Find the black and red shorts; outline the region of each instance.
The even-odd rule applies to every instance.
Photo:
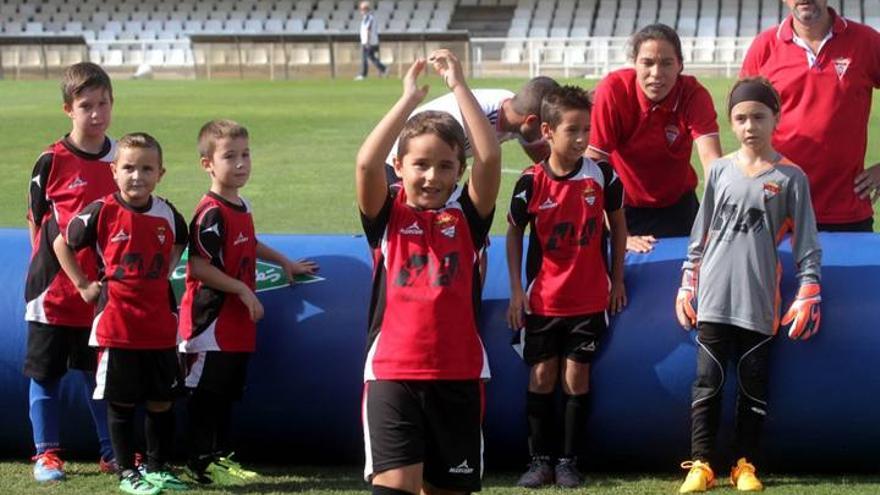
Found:
[[[93,398],[98,400],[103,399],[116,403],[133,404],[147,401],[164,402],[174,400],[179,394],[182,378],[177,351],[173,348],[155,350],[147,349],[98,348],[98,367],[96,375],[96,386]]]

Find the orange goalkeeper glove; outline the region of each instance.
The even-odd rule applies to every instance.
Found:
[[[788,331],[789,338],[793,339],[806,340],[813,336],[819,329],[821,317],[820,308],[821,297],[820,292],[820,284],[816,283],[807,283],[800,286],[795,300],[783,317],[781,321],[781,325],[791,325]]]
[[[697,325],[697,305],[696,294],[698,283],[698,277],[697,273],[694,269],[686,268],[682,274],[682,282],[677,294],[675,306],[676,314],[679,323],[685,330],[689,330]]]

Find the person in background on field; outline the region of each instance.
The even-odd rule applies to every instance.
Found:
[[[553,483],[564,488],[575,488],[583,482],[577,468],[577,456],[581,449],[580,435],[586,423],[589,406],[590,364],[608,327],[608,312],[617,313],[626,303],[623,273],[626,238],[622,185],[610,164],[583,156],[589,141],[590,123],[590,98],[585,90],[572,86],[564,86],[551,91],[542,102],[542,133],[552,149],[549,158],[526,169],[515,185],[510,202],[507,239],[507,260],[511,294],[507,318],[509,326],[516,331],[523,329],[523,358],[530,367],[526,412],[529,426],[530,466],[517,483],[520,487],[537,488]],[[563,396],[562,449],[556,448],[556,386],[561,385]],[[531,232],[526,267],[528,292],[524,290],[521,278],[524,229],[528,226]],[[603,239],[606,216],[610,227],[612,260],[609,277]]]
[[[366,138],[359,151],[356,164],[357,203],[374,262],[374,288],[370,309],[362,407],[366,460],[364,473],[375,495],[445,495],[464,494],[481,490],[482,455],[483,381],[489,378],[489,367],[477,327],[480,302],[479,253],[489,233],[500,183],[501,151],[494,132],[466,82],[459,60],[448,49],[432,52],[429,61],[454,95],[464,120],[464,128],[446,112],[426,112],[407,118],[427,94],[428,86],[418,87],[417,78],[428,63],[423,59],[416,60],[405,75],[401,97]],[[385,158],[398,137],[400,141],[394,165],[402,180],[401,187],[389,187],[385,172]],[[467,183],[458,185],[466,169],[465,138],[467,132],[475,159]]]
[[[42,152],[34,167],[29,186],[27,219],[33,251],[28,270],[25,292],[28,332],[24,374],[30,378],[29,399],[35,449],[33,476],[39,482],[62,480],[66,476],[60,456],[60,425],[63,415],[59,394],[61,378],[71,369],[82,371],[85,379],[82,391],[94,421],[100,444],[100,472],[116,474],[117,469],[107,425],[107,407],[105,402],[91,398],[95,386],[96,352],[89,345],[89,331],[94,315],[94,305],[83,300],[70,280],[59,266],[53,246],[56,237],[65,233],[69,220],[86,205],[116,190],[110,165],[115,143],[105,134],[110,125],[114,99],[110,77],[100,66],[86,62],[73,65],[65,69],[62,81],[63,110],[71,120],[71,131]],[[91,278],[97,275],[96,253],[92,250],[82,250],[76,257]]]
[[[741,146],[737,151],[713,162],[707,176],[703,199],[690,238],[675,307],[677,319],[685,330],[697,326],[697,375],[692,388],[691,421],[691,460],[681,464],[688,472],[680,493],[701,492],[712,487],[716,479],[709,462],[717,460],[715,444],[720,422],[726,371],[731,360],[735,363],[737,387],[734,446],[734,463],[729,479],[738,491],[757,491],[763,488],[755,469],[764,419],[768,412],[768,380],[771,343],[780,323],[789,326],[788,337],[805,341],[818,331],[820,320],[820,270],[821,256],[807,178],[803,171],[774,149],[770,140],[779,121],[780,96],[765,78],[750,78],[736,82],[730,93],[727,107],[732,129]],[[779,322],[781,264],[776,248],[785,234],[790,233],[799,289],[795,300]]]
[[[186,244],[188,226],[170,202],[152,194],[165,172],[160,144],[146,133],[132,133],[121,137],[111,166],[118,190],[90,204],[70,219],[65,236],[57,236],[53,246],[61,266],[85,301],[97,304],[89,344],[98,348],[97,384],[93,397],[108,400],[108,421],[115,457],[119,466],[119,490],[132,495],[153,495],[165,490],[186,490],[186,486],[169,467],[174,441],[174,414],[172,406],[180,376],[177,352],[177,311],[168,279]],[[146,440],[146,464],[135,465],[136,404],[145,404],[143,429]],[[99,254],[98,276],[89,276],[79,264],[74,251],[92,248]]]
[[[203,126],[197,136],[201,167],[212,177],[210,189],[199,202],[191,223],[185,292],[180,305],[179,333],[181,340],[179,350],[186,355],[186,387],[189,391],[188,406],[189,459],[186,473],[198,484],[224,484],[250,480],[257,477],[257,473],[244,469],[234,460],[230,437],[232,428],[231,417],[233,403],[242,397],[246,382],[247,366],[256,345],[256,322],[263,316],[263,308],[256,296],[256,260],[261,259],[277,264],[292,283],[294,275],[315,273],[319,267],[312,261],[295,262],[258,240],[255,233],[250,203],[238,194],[246,184],[251,174],[251,156],[248,130],[238,123],[227,120],[213,120]]]
[[[359,10],[362,16],[359,33],[362,52],[362,62],[360,74],[354,79],[361,80],[366,78],[368,73],[369,61],[375,65],[381,76],[386,76],[388,72],[388,68],[383,64],[379,58],[379,27],[376,20],[369,1],[364,0],[359,3]]]
[[[839,16],[824,0],[801,1],[783,0],[792,13],[781,24],[760,34],[748,49],[740,76],[763,75],[780,91],[782,99],[782,116],[773,141],[775,148],[802,167],[810,182],[819,231],[856,231],[871,232],[873,228],[873,204],[880,195],[880,162],[866,168],[867,137],[873,90],[880,87],[880,34],[870,27]]]
[[[695,144],[706,176],[710,162],[722,155],[714,106],[710,93],[692,76],[682,75],[683,63],[680,39],[674,29],[662,24],[645,26],[631,37],[633,68],[625,68],[610,73],[596,86],[592,116],[590,154],[595,158],[609,160],[622,180],[625,191],[625,213],[630,236],[627,243],[628,250],[639,252],[648,252],[659,237],[686,236],[690,232],[699,204],[695,192],[699,180],[689,160]]]
[[[505,89],[477,89],[472,91],[482,111],[495,131],[496,137],[500,143],[516,139],[525,153],[534,164],[549,158],[550,148],[541,133],[541,103],[545,95],[559,87],[557,81],[545,76],[538,76],[528,81],[515,93]],[[415,109],[410,117],[425,111],[439,111],[448,113],[463,126],[464,122],[454,94],[448,93],[424,104]],[[386,160],[386,167],[389,183],[399,182],[400,178],[395,171],[393,161],[398,149],[398,141],[396,140]],[[465,154],[469,159],[472,155],[470,144],[466,142]]]

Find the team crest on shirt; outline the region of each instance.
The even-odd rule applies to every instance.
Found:
[[[455,238],[457,219],[454,215],[444,211],[437,216],[435,220],[435,223],[443,235],[449,238]]]
[[[78,176],[66,187],[69,189],[74,189],[84,187],[89,183],[80,176]]]
[[[777,182],[773,181],[770,181],[763,184],[763,192],[765,201],[769,200],[776,196],[781,190],[781,186]]]
[[[680,131],[677,125],[672,124],[665,126],[665,134],[668,144],[671,145],[676,141],[680,134]]]
[[[839,57],[833,61],[835,69],[837,75],[839,80],[842,80],[843,77],[851,63],[851,59],[849,58]]]
[[[590,181],[585,187],[583,193],[584,199],[588,205],[593,206],[595,205],[596,200],[598,192],[593,184]]]
[[[166,235],[166,227],[162,226],[158,226],[156,230],[156,235],[158,240],[161,245],[165,245]]]
[[[130,239],[130,235],[123,229],[124,230],[121,230],[113,236],[110,240],[113,243],[117,243],[126,241]]]

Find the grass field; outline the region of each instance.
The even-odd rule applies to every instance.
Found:
[[[243,192],[254,203],[257,231],[304,233],[360,233],[360,227],[354,202],[353,169],[354,157],[363,138],[400,94],[399,80],[372,80],[365,82],[323,80],[283,82],[252,81],[115,81],[115,106],[111,136],[142,130],[154,134],[164,147],[168,172],[158,190],[188,216],[210,182],[198,166],[194,137],[205,120],[222,117],[236,119],[250,128],[254,167],[252,179]],[[69,120],[61,111],[60,97],[56,81],[22,82],[0,81],[3,104],[0,108],[0,133],[3,151],[0,165],[7,173],[0,175],[0,226],[24,226],[25,190],[34,161],[42,149],[69,129]],[[868,162],[880,162],[880,95],[876,95],[871,123]],[[504,146],[504,168],[516,171],[529,164],[515,142]],[[707,79],[703,81],[714,95],[717,109],[722,107],[730,79]],[[515,174],[504,174],[498,212],[506,212]],[[472,87],[499,87],[517,89],[523,80],[474,80]],[[724,119],[720,118],[724,151],[734,150],[734,140]],[[446,92],[438,79],[432,79],[430,99]],[[493,232],[501,233],[504,222],[496,219]],[[571,82],[591,87],[596,82],[579,80]]]
[[[361,141],[399,94],[399,81],[373,80],[362,84],[349,81],[306,81],[284,82],[246,81],[116,81],[112,136],[142,129],[157,136],[164,148],[168,173],[157,192],[170,199],[187,216],[210,183],[198,166],[194,136],[207,119],[224,117],[240,121],[250,129],[255,172],[244,192],[254,203],[258,232],[355,233],[361,232],[354,202],[353,161]],[[3,152],[0,165],[6,173],[0,175],[0,226],[24,226],[25,193],[33,163],[42,149],[69,129],[69,121],[62,112],[57,82],[0,82],[0,133]],[[357,466],[328,468],[263,468],[268,476],[247,486],[195,491],[189,493],[300,493],[343,494],[366,493]],[[29,462],[0,462],[0,494],[87,494],[116,492],[113,479],[98,474],[94,464],[67,464],[71,479],[61,485],[38,487],[32,481]],[[805,477],[769,476],[767,484],[773,494],[880,494],[880,477]],[[680,477],[677,472],[659,474],[595,475],[582,493],[635,494],[675,494]],[[516,474],[489,473],[484,494],[522,494],[514,485]],[[880,162],[880,95],[875,94],[867,162]],[[515,175],[505,173],[493,232],[500,233]],[[526,166],[528,161],[513,142],[504,147],[504,168],[514,170]],[[720,109],[731,80],[705,79]],[[518,88],[523,80],[474,80],[472,87]],[[734,141],[724,118],[720,118],[724,151],[734,150]],[[433,79],[430,99],[444,93],[439,80]],[[590,87],[594,81],[572,81]],[[712,493],[734,493],[725,487]],[[535,493],[558,493],[550,490]]]
[[[362,495],[369,492],[359,476],[358,467],[344,468],[308,467],[286,468],[264,468],[261,479],[245,485],[191,490],[185,493],[194,495],[227,493],[236,494],[270,494],[293,493],[331,495]],[[521,495],[525,493],[537,495],[565,494],[652,495],[666,495],[677,493],[680,478],[670,474],[643,474],[589,475],[587,484],[582,489],[574,490],[547,489],[534,491],[515,488],[516,474],[489,474],[484,481],[483,495]],[[96,493],[118,493],[113,477],[98,473],[95,464],[67,464],[70,479],[63,483],[46,486],[35,486],[30,477],[30,465],[24,462],[0,463],[1,492],[5,495],[36,494],[92,495]],[[880,492],[880,476],[770,476],[765,479],[767,492],[776,495],[875,495]],[[724,479],[719,479],[720,488],[713,489],[710,494],[738,494]]]

